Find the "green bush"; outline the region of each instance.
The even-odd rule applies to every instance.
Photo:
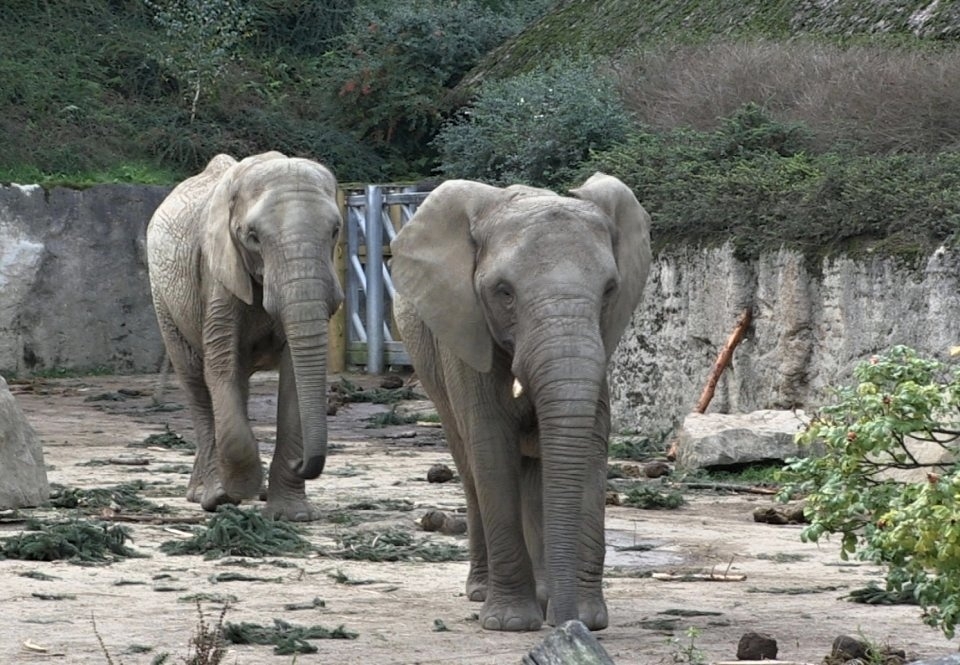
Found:
[[[484,84],[475,100],[459,119],[444,125],[435,141],[441,152],[441,171],[445,176],[476,179],[499,185],[518,183],[556,188],[570,181],[579,165],[595,150],[607,148],[626,138],[631,125],[630,119],[619,100],[612,80],[601,75],[589,60],[566,60],[551,67]]]
[[[472,0],[453,3],[442,0],[418,0],[414,2],[372,3],[358,7],[353,19],[339,40],[332,61],[330,80],[335,92],[336,116],[345,127],[386,154],[394,154],[423,173],[428,173],[432,162],[428,143],[454,105],[452,89],[481,56],[521,28],[522,23],[510,15],[493,11]]]
[[[580,167],[577,179],[599,170],[615,175],[631,187],[653,217],[652,238],[658,247],[679,241],[708,244],[731,242],[738,257],[748,259],[763,251],[787,246],[815,257],[842,250],[855,254],[865,246],[883,241],[887,253],[914,262],[932,247],[952,236],[960,226],[960,153],[944,152],[931,155],[910,153],[880,156],[845,153],[816,153],[805,151],[807,135],[803,128],[774,120],[752,104],[722,122],[713,133],[683,129],[654,133],[638,127],[623,141],[593,155]]]
[[[841,558],[854,556],[886,567],[886,590],[897,593],[910,589],[924,610],[923,620],[952,637],[960,616],[960,469],[955,463],[942,469],[916,460],[910,438],[940,443],[945,452],[956,455],[960,433],[960,368],[929,359],[906,347],[899,346],[856,366],[854,384],[838,388],[832,402],[819,410],[797,440],[804,445],[819,443],[825,453],[790,461],[782,477],[786,482],[782,494],[785,498],[798,493],[807,494],[805,514],[810,524],[802,531],[802,540],[815,542],[833,533],[841,536]],[[927,470],[926,479],[918,482],[900,481],[887,473],[895,469]]]

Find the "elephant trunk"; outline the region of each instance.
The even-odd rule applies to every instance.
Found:
[[[322,296],[328,289],[323,280],[318,278],[302,278],[284,290],[280,315],[293,366],[300,418],[303,446],[303,455],[299,464],[293,470],[301,479],[315,479],[322,473],[327,455],[327,379],[328,305]]]
[[[596,480],[605,462],[606,450],[596,435],[598,401],[605,371],[603,348],[598,335],[578,339],[565,338],[560,344],[541,343],[541,348],[553,348],[551,358],[539,364],[529,376],[529,385],[538,416],[543,480],[544,552],[550,599],[550,619],[556,625],[578,617],[578,567],[581,557],[581,534],[585,532],[583,505],[588,502],[585,493],[596,491]]]

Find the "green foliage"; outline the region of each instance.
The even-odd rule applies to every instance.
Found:
[[[389,529],[382,532],[365,532],[343,535],[339,540],[340,549],[326,552],[325,555],[351,560],[362,560],[378,562],[391,562],[416,560],[429,562],[466,560],[468,554],[461,546],[416,539],[409,533],[398,529]]]
[[[585,59],[574,60],[566,59],[550,66],[507,79],[488,82],[482,86],[476,99],[458,119],[443,126],[435,142],[441,153],[440,171],[447,177],[470,178],[498,185],[518,183],[547,187],[557,187],[569,182],[578,166],[594,151],[609,148],[626,138],[631,125],[629,116],[620,101],[612,80],[600,73],[595,63]]]
[[[665,492],[653,487],[645,485],[641,485],[632,488],[627,492],[622,504],[636,508],[653,510],[658,509],[676,509],[686,503],[681,493],[674,491]]]
[[[365,428],[381,428],[390,426],[414,424],[419,420],[417,414],[400,414],[396,412],[396,404],[390,410],[382,413],[375,414],[367,418],[368,423]]]
[[[425,148],[452,107],[451,90],[481,56],[522,27],[520,22],[471,0],[453,3],[442,0],[417,0],[413,2],[382,2],[360,5],[341,38],[332,66],[331,82],[336,88],[337,115],[341,123],[366,141],[417,165],[422,173],[429,170]]]
[[[886,567],[887,590],[896,593],[911,588],[918,603],[924,608],[924,621],[952,637],[960,615],[960,476],[956,464],[946,468],[918,461],[911,450],[911,438],[941,445],[945,451],[956,453],[960,426],[960,369],[923,357],[907,347],[898,346],[857,366],[854,372],[855,384],[838,388],[833,402],[821,408],[797,439],[804,445],[818,444],[824,446],[824,454],[791,461],[783,475],[788,482],[781,494],[808,493],[805,512],[810,524],[801,532],[804,541],[817,541],[833,533],[840,536],[842,559],[854,556]],[[926,482],[902,482],[888,475],[889,470],[927,468]]]
[[[130,531],[123,526],[80,520],[73,520],[61,522],[43,522],[32,520],[27,525],[27,531],[3,540],[0,546],[0,557],[26,560],[43,561],[66,560],[71,563],[109,563],[125,558],[143,556],[125,545],[131,539]]]
[[[175,77],[184,81],[189,89],[188,96],[190,100],[190,123],[195,119],[201,93],[223,75],[226,65],[236,54],[237,47],[246,34],[248,24],[252,16],[252,8],[246,0],[143,0],[152,11],[154,20],[162,28],[164,37],[153,55],[161,64],[171,69]]]
[[[316,653],[318,648],[306,641],[312,639],[356,639],[357,633],[345,629],[343,625],[331,630],[320,626],[305,627],[290,623],[284,620],[275,618],[273,627],[247,622],[236,623],[228,622],[223,626],[223,636],[226,641],[235,644],[247,644],[274,645],[274,654],[279,655],[288,655],[298,653]]]
[[[672,243],[719,244],[730,240],[738,257],[751,258],[766,250],[786,246],[817,257],[841,250],[853,253],[881,240],[886,253],[912,262],[960,229],[960,153],[946,151],[935,154],[862,155],[833,152],[818,154],[804,151],[806,132],[795,125],[778,121],[751,104],[723,122],[714,133],[681,129],[659,133],[636,129],[625,141],[597,153],[581,166],[577,181],[598,170],[615,175],[629,185],[652,216],[652,237],[659,246]]]
[[[65,486],[55,483],[51,484],[49,503],[51,507],[61,509],[75,509],[88,513],[98,513],[104,509],[116,508],[128,513],[162,513],[169,512],[169,508],[142,498],[138,493],[147,486],[142,480],[109,487],[85,489]]]
[[[624,459],[638,461],[646,460],[663,452],[662,448],[646,437],[621,437],[612,438],[608,446],[608,457],[615,459]]]
[[[196,445],[184,439],[170,428],[169,424],[164,424],[164,432],[149,435],[141,442],[131,442],[127,447],[156,447],[174,450],[196,451]]]
[[[192,538],[180,541],[167,541],[161,544],[160,550],[170,555],[201,554],[208,559],[229,556],[256,557],[297,554],[302,554],[311,548],[310,543],[300,535],[300,529],[288,522],[264,518],[260,513],[254,510],[243,510],[235,506],[225,505],[219,507],[216,514],[210,519],[207,526],[196,530]]]
[[[415,392],[411,386],[402,386],[398,388],[373,388],[365,389],[355,384],[345,377],[341,377],[338,382],[331,387],[332,391],[338,393],[345,403],[360,402],[379,404],[394,404],[401,401],[423,399],[425,397]]]

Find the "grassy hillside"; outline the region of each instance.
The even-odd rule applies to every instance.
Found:
[[[939,42],[951,42],[960,36],[960,3],[923,0],[838,0],[834,2],[817,2],[810,0],[781,0],[734,2],[717,0],[561,0],[556,9],[515,38],[490,53],[465,80],[463,85],[472,86],[484,79],[515,75],[563,54],[578,53],[615,57],[629,51],[665,43],[688,44],[720,39],[727,40],[757,39],[784,40],[801,36],[827,38],[833,41],[873,42],[894,45],[929,46]]]

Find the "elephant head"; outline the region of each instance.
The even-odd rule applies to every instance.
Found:
[[[333,255],[342,220],[336,201],[337,180],[326,168],[314,162],[272,152],[243,159],[225,171],[210,197],[201,248],[208,274],[246,305],[263,308],[279,326],[277,332],[285,337],[292,358],[302,428],[303,456],[295,472],[303,479],[314,479],[322,472],[327,452],[326,403],[327,333],[329,318],[342,302],[342,292],[333,267]]]
[[[651,259],[649,236],[650,218],[629,189],[617,178],[597,173],[568,196],[518,185],[502,189],[470,181],[447,181],[432,193],[394,242],[393,277],[397,289],[411,304],[438,341],[479,373],[510,372],[535,407],[543,474],[544,548],[550,600],[550,619],[557,624],[577,617],[577,570],[581,512],[586,492],[604,492],[596,480],[606,467],[606,434],[609,417],[605,375],[607,363],[639,301]]]

